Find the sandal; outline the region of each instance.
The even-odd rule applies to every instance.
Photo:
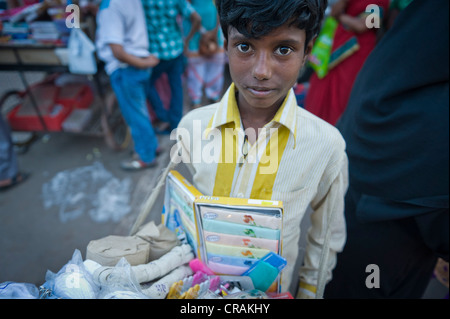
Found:
[[[18,173],[12,178],[11,179],[10,183],[6,185],[0,186],[0,191],[5,191],[19,184],[24,181],[28,178],[30,174],[28,173]]]
[[[170,129],[170,125],[168,122],[156,121],[153,125],[154,132],[158,135],[170,135],[171,131]]]
[[[121,168],[128,171],[136,171],[144,169],[149,168],[155,167],[157,165],[157,161],[155,160],[149,163],[146,163],[140,160],[134,159],[130,159],[132,160],[127,160],[122,162],[121,164]]]
[[[155,156],[157,157],[164,153],[164,149],[160,146],[159,145],[155,151]],[[131,150],[130,153],[131,158],[134,160],[139,160],[140,158],[138,154],[133,150]]]

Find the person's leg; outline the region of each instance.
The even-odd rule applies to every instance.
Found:
[[[164,104],[160,96],[156,86],[156,83],[163,73],[167,71],[171,64],[171,60],[160,60],[159,64],[153,68],[149,81],[146,88],[146,94],[149,101],[159,121],[165,122],[169,122],[169,112],[165,109]]]
[[[145,85],[148,85],[149,71],[136,69],[130,67],[125,69],[119,69],[111,75],[111,83],[119,103],[122,114],[130,129],[134,143],[135,151],[144,163],[151,163],[155,159],[158,142],[151,123],[146,102]]]
[[[183,94],[182,77],[184,66],[183,55],[181,55],[176,58],[172,60],[170,66],[167,70],[171,91],[171,99],[169,115],[170,130],[176,129],[182,117],[183,113]]]
[[[14,146],[11,137],[11,132],[9,126],[0,114],[0,187],[9,185],[12,181],[19,173],[18,166],[18,162],[16,154],[14,150]]]
[[[219,100],[222,94],[224,81],[224,64],[225,58],[224,53],[217,53],[212,59],[208,59],[206,65],[206,70],[204,79],[205,81],[205,91],[206,95],[210,100],[215,102]]]
[[[203,94],[202,90],[204,81],[204,77],[206,66],[203,58],[199,57],[192,57],[188,59],[187,80],[187,84],[188,94],[192,104],[194,108],[200,106]]]

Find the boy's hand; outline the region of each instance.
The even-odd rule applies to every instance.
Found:
[[[150,56],[141,59],[142,61],[142,68],[152,68],[159,64],[160,61],[156,56],[152,55],[148,55]]]
[[[348,0],[339,0],[333,5],[331,9],[330,16],[334,17],[334,18],[338,19],[340,15],[344,13],[348,3]]]
[[[125,51],[122,45],[118,44],[109,44],[115,58],[122,62],[130,65],[134,67],[142,69],[151,68],[155,66],[160,62],[158,58],[154,55],[150,55],[144,58],[135,56],[130,54]]]

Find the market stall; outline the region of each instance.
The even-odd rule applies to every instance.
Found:
[[[292,299],[292,295],[287,292],[281,293],[282,278],[281,273],[287,262],[279,255],[282,245],[280,234],[283,208],[281,202],[256,202],[250,199],[222,198],[204,198],[178,171],[170,170],[164,181],[164,206],[161,225],[151,221],[140,225],[136,223],[137,231],[126,236],[111,235],[90,241],[87,247],[82,247],[84,259],[80,250],[75,250],[71,259],[56,272],[48,271],[40,286],[13,282],[0,285],[0,297],[54,299],[151,299],[155,300],[172,299]],[[222,261],[217,257],[214,244],[220,244]],[[213,223],[229,225],[219,232]],[[239,238],[239,241],[230,242],[230,238]],[[238,267],[235,263],[236,259],[241,263]]]
[[[5,92],[0,99],[0,108],[13,99],[15,104],[7,110],[3,110],[13,131],[46,132],[62,132],[104,137],[108,146],[117,150],[126,148],[130,141],[130,136],[126,125],[122,117],[115,98],[103,69],[103,65],[96,59],[93,44],[83,31],[89,29],[87,24],[81,24],[80,29],[67,27],[67,18],[66,7],[56,4],[48,4],[47,1],[3,11],[0,16],[2,23],[0,43],[0,71],[13,71],[18,73],[21,83],[25,89],[23,91],[15,90]],[[73,56],[77,50],[71,47],[75,35],[81,35],[86,44],[83,48],[80,43],[80,59],[87,60],[83,54],[90,54],[95,64],[91,67],[92,71],[77,70],[73,67],[81,64]],[[43,80],[30,86],[25,73],[38,72],[46,74]],[[90,47],[91,51],[86,53],[84,47]]]

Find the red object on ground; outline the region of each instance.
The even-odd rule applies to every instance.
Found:
[[[88,109],[94,100],[94,95],[90,87],[84,84],[69,84],[63,87],[58,87],[53,84],[46,82],[42,82],[30,88],[40,113],[48,131],[62,131],[62,124],[74,109],[79,108]],[[30,95],[25,92],[23,94],[23,102],[15,107],[7,114],[7,118],[12,130],[19,131],[40,131],[44,130],[42,123],[34,107]]]

